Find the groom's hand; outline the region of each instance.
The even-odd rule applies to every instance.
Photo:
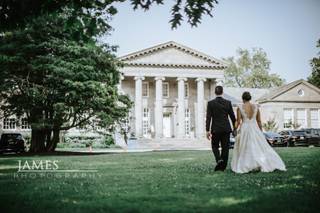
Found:
[[[237,135],[237,129],[234,129],[232,132],[233,137],[236,137]]]
[[[207,139],[211,141],[212,135],[210,132],[207,132]]]

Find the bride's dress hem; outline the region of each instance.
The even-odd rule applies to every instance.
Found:
[[[268,173],[274,172],[276,171],[283,172],[288,171],[284,168],[276,168],[272,170],[261,170],[261,168],[254,168],[256,169],[251,169],[247,171],[235,171],[233,170],[231,171],[237,174],[245,174],[257,172]]]

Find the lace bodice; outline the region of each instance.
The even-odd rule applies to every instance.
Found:
[[[256,119],[258,106],[256,104],[252,104],[253,110],[252,116],[248,115],[244,108],[244,104],[242,104],[238,106],[243,120],[243,122],[250,121],[255,121]]]

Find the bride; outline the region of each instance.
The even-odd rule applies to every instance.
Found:
[[[236,137],[236,141],[233,152],[233,157],[231,163],[231,168],[233,172],[240,173],[247,173],[253,171],[271,172],[275,170],[279,170],[286,171],[285,165],[279,156],[267,142],[264,135],[262,131],[262,127],[260,117],[260,112],[257,105],[250,103],[251,97],[250,92],[243,92],[242,98],[244,103],[239,106],[237,110],[237,116],[236,129],[239,129],[238,135]]]

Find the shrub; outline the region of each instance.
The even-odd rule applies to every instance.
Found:
[[[60,148],[82,148],[91,146],[93,148],[107,148],[114,144],[114,140],[112,136],[112,135],[109,134],[105,135],[89,133],[69,133],[64,136],[64,141],[63,143],[59,143],[57,147]]]
[[[104,138],[104,143],[108,148],[110,145],[114,145],[115,144],[114,139],[111,135],[106,135]]]

